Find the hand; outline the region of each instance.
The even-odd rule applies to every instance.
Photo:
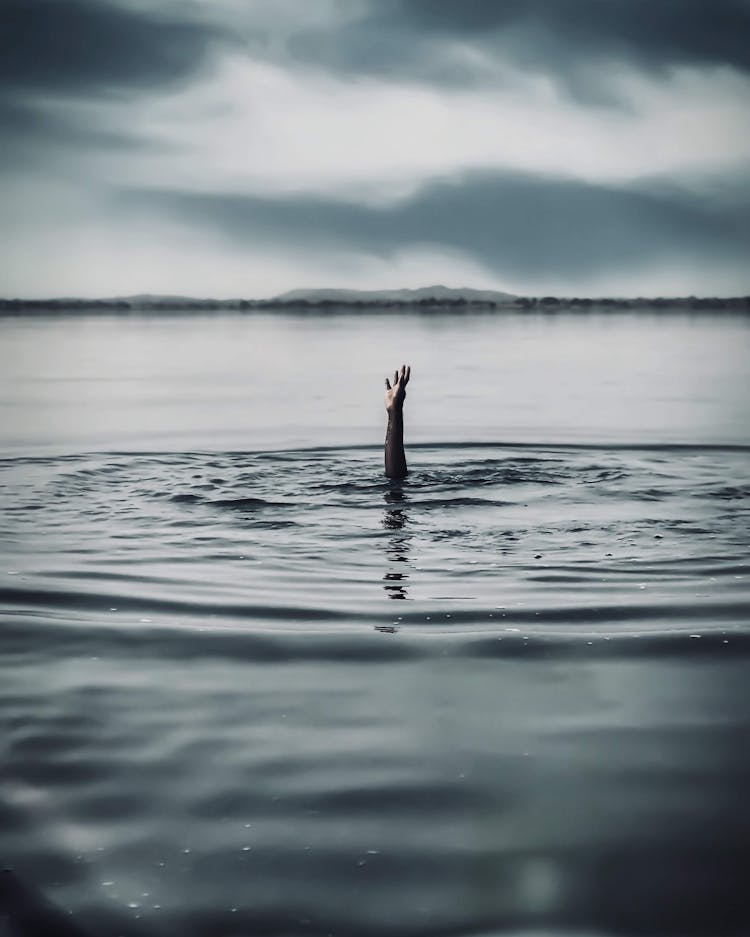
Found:
[[[385,393],[385,406],[389,414],[402,408],[404,400],[406,395],[405,388],[410,376],[410,366],[402,365],[401,369],[394,372],[393,384],[392,386],[388,378],[385,379],[386,392]]]

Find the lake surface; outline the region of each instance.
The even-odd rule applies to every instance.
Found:
[[[204,935],[737,935],[750,933],[750,746],[750,316],[594,312],[586,314],[280,314],[65,315],[0,318],[0,860],[94,935]],[[382,476],[383,377],[404,360],[413,365],[406,406],[408,480],[392,484]]]

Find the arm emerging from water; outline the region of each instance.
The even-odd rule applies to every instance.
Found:
[[[385,404],[388,416],[388,420],[385,444],[385,473],[389,478],[396,479],[404,478],[408,471],[404,452],[403,433],[403,404],[406,396],[405,388],[410,376],[410,367],[404,365],[394,373],[393,384],[386,378]]]

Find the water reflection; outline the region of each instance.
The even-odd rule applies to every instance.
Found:
[[[388,567],[383,577],[384,589],[390,599],[404,600],[408,598],[408,575],[409,551],[412,537],[408,532],[408,514],[405,509],[406,499],[402,488],[393,486],[383,494],[386,505],[382,522],[384,528],[392,533],[386,542],[386,555]]]

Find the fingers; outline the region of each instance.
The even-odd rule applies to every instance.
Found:
[[[409,382],[411,367],[403,364],[399,370],[394,371],[393,380],[393,387],[400,385],[403,387]],[[387,377],[385,383],[388,390],[393,388]]]

